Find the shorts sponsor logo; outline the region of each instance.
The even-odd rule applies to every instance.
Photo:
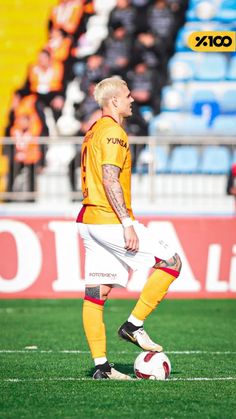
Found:
[[[118,274],[112,273],[107,273],[95,272],[91,272],[90,271],[89,276],[96,277],[104,277],[109,278],[116,279],[117,275]]]
[[[198,32],[192,32],[188,38],[188,45],[192,50],[200,52],[234,52],[236,45],[236,32],[230,31],[225,32],[221,31],[202,31]]]
[[[107,144],[118,144],[123,147],[126,148],[127,148],[127,144],[124,140],[117,138],[107,138]]]

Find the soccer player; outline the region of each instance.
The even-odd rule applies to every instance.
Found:
[[[116,286],[126,286],[130,270],[136,270],[143,266],[155,269],[148,279],[132,312],[125,323],[118,329],[118,336],[148,351],[162,351],[162,347],[151,340],[143,327],[144,321],[157,306],[166,294],[171,283],[178,277],[181,267],[180,257],[159,237],[152,237],[146,227],[135,220],[131,206],[131,155],[127,136],[122,126],[123,119],[131,116],[133,99],[126,82],[116,77],[111,77],[101,81],[96,85],[94,93],[95,98],[102,110],[102,117],[92,125],[85,136],[82,147],[81,169],[83,200],[83,206],[77,218],[79,225],[79,231],[85,245],[85,295],[83,307],[83,323],[86,336],[95,365],[94,379],[130,379],[130,377],[114,369],[109,363],[106,356],[106,336],[103,315],[104,304],[112,288]]]

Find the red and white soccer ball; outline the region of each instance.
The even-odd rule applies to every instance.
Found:
[[[135,374],[138,379],[161,380],[166,380],[170,376],[171,370],[171,364],[169,359],[165,353],[161,352],[160,353],[156,352],[141,352],[137,357],[134,363],[134,370]]]

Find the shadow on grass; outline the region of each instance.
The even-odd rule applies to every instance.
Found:
[[[133,375],[134,377],[134,373],[133,364],[125,364],[117,363],[115,364],[111,363],[111,366],[122,373],[129,375]],[[87,370],[86,377],[92,377],[94,372],[94,368],[90,368],[92,369]]]

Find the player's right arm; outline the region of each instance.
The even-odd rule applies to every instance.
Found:
[[[119,179],[121,169],[117,166],[109,164],[102,164],[102,180],[104,189],[108,200],[112,208],[121,222],[122,224],[122,220],[129,217],[129,214],[125,204],[124,196],[122,188]],[[128,227],[124,227],[124,231],[125,247],[127,250],[136,252],[139,248],[139,240],[137,235],[133,226],[132,225]]]

